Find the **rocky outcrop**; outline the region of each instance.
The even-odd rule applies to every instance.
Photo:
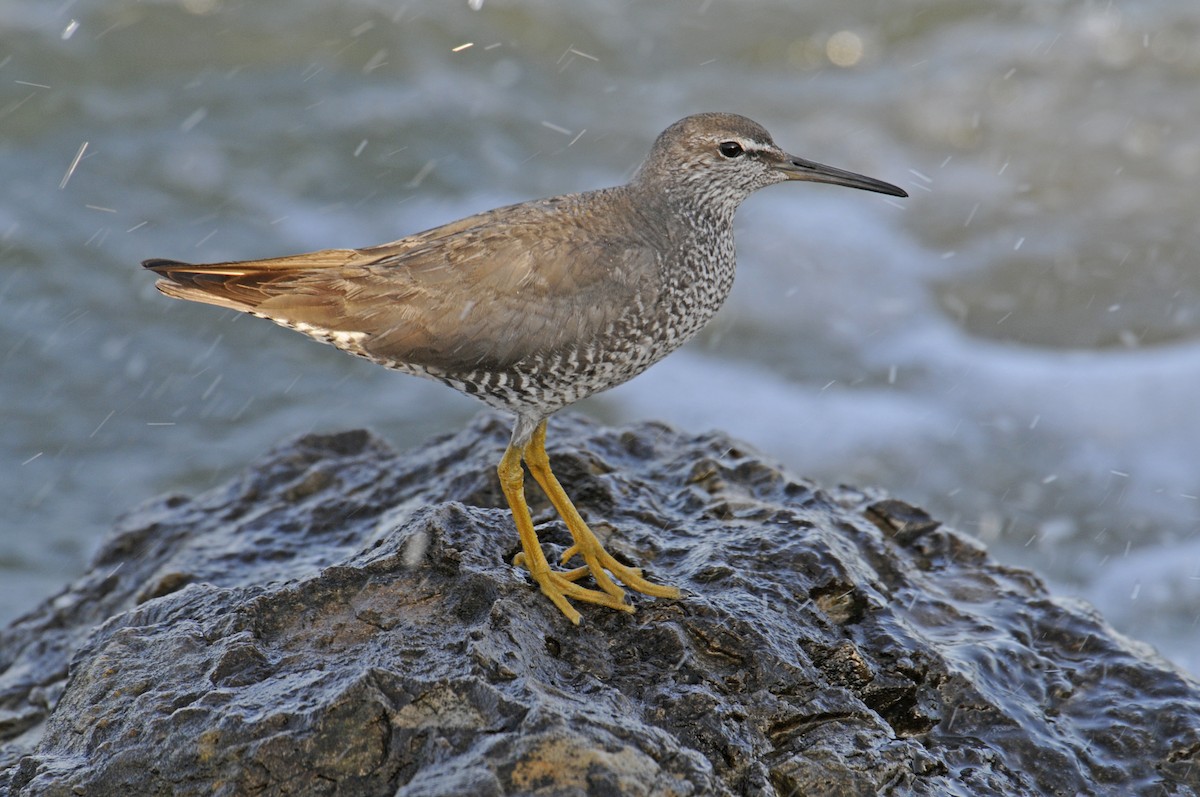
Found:
[[[980,545],[903,503],[849,488],[818,489],[720,434],[689,436],[653,423],[616,431],[568,415],[551,421],[550,450],[558,475],[610,550],[646,567],[653,578],[685,589],[678,602],[635,597],[636,615],[583,606],[584,624],[575,628],[509,563],[518,546],[494,470],[508,437],[507,423],[487,414],[459,433],[399,455],[365,431],[305,437],[276,449],[231,483],[197,497],[165,497],[128,515],[101,549],[87,575],[0,634],[0,791],[20,795],[609,795],[1180,795],[1200,792],[1200,686],[1149,650],[1117,634],[1085,605],[1052,597],[1034,575],[993,563]],[[535,487],[528,491],[548,552],[567,545],[565,530]]]

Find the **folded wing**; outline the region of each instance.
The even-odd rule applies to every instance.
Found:
[[[597,231],[592,219],[572,217],[571,196],[497,209],[391,243],[364,249],[334,249],[265,260],[196,265],[167,260],[147,260],[143,265],[159,274],[158,289],[169,296],[250,312],[323,338],[334,332],[337,345],[380,359],[451,370],[507,367],[519,361],[591,342],[618,323],[621,316],[657,301],[656,280],[649,278],[659,266],[653,248],[618,230]]]

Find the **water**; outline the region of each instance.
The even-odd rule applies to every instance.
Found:
[[[1002,560],[1038,570],[1061,592],[1092,600],[1116,626],[1199,672],[1200,562],[1200,280],[1197,208],[1200,5],[1179,3],[917,2],[744,3],[740,0],[628,5],[599,2],[325,3],[309,0],[56,3],[11,0],[0,7],[0,407],[0,621],[14,617],[76,575],[117,514],[165,491],[198,492],[229,477],[272,443],[301,432],[371,426],[402,448],[459,425],[477,406],[438,385],[389,373],[251,318],[165,300],[136,262],[154,256],[204,261],[378,243],[505,202],[616,183],[628,177],[659,130],[689,112],[730,109],[760,120],[793,153],[904,185],[913,196],[901,202],[829,186],[778,185],[748,200],[739,216],[740,278],[728,306],[700,339],[628,385],[583,403],[582,410],[616,423],[654,417],[694,430],[723,427],[818,481],[878,485],[981,537]]]

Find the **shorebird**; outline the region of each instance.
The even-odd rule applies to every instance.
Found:
[[[569,404],[631,379],[687,341],[709,321],[730,293],[735,275],[734,214],[741,202],[759,188],[787,181],[827,183],[905,198],[907,192],[892,184],[786,154],[759,123],[732,113],[704,113],[683,118],[660,134],[632,180],[621,186],[536,200],[495,209],[381,245],[358,249],[333,249],[269,259],[197,265],[159,258],[142,263],[161,277],[156,287],[167,296],[248,312],[393,369],[439,381],[515,416],[511,440],[496,469],[519,535],[522,551],[515,559],[570,622],[581,622],[572,600],[633,612],[621,586],[658,598],[679,598],[678,589],[649,581],[640,570],[615,560],[591,531],[552,472],[545,448],[546,418]],[[541,547],[524,494],[524,463],[546,494],[574,540],[561,556],[561,567],[578,555],[584,564],[568,571],[552,568]],[[579,583],[590,575],[595,587]]]

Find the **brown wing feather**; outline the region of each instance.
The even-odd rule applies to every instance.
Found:
[[[653,248],[627,231],[605,227],[605,221],[574,213],[577,197],[568,196],[497,209],[390,243],[365,249],[337,249],[266,260],[197,265],[158,260],[143,264],[164,278],[156,285],[167,295],[256,313],[288,325],[301,325],[310,330],[356,333],[354,349],[378,358],[452,370],[481,367],[502,368],[524,358],[588,342],[639,301],[645,307],[655,302],[657,259]]]

